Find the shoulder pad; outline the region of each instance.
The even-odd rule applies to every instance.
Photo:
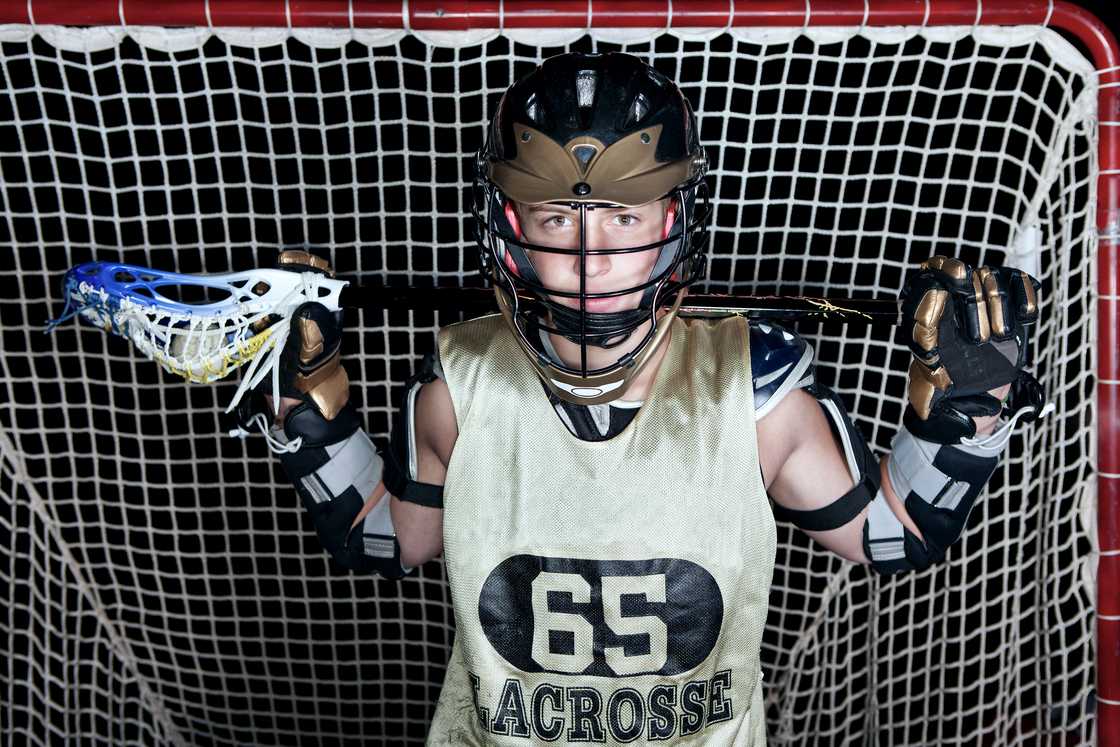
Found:
[[[789,391],[812,384],[814,379],[812,365],[814,354],[813,347],[797,334],[777,325],[767,322],[749,322],[749,339],[751,366],[754,389],[755,419],[759,420],[777,405]]]

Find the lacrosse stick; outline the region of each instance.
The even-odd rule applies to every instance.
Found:
[[[273,401],[279,401],[279,361],[288,336],[291,316],[300,304],[314,300],[334,312],[344,307],[370,309],[494,309],[494,291],[478,288],[394,288],[356,287],[316,272],[264,269],[213,275],[182,274],[111,262],[89,262],[70,269],[64,279],[65,308],[61,316],[47,323],[47,332],[76,315],[111,333],[129,339],[141,353],[171,373],[196,383],[210,383],[227,377],[236,367],[249,366],[226,411],[231,412],[246,392],[271,375]],[[810,319],[850,322],[898,324],[900,304],[894,300],[823,299],[803,297],[688,295],[678,313],[691,317],[719,317],[733,315],[775,320]],[[186,295],[206,298],[198,303],[181,300]]]
[[[225,378],[235,369],[248,364],[247,371],[226,412],[231,412],[243,395],[271,373],[273,397],[279,401],[279,359],[288,336],[290,316],[301,303],[314,300],[337,312],[341,289],[348,283],[313,272],[300,273],[274,269],[258,269],[218,275],[190,275],[110,262],[89,262],[67,271],[63,289],[67,304],[61,316],[47,322],[47,332],[76,315],[113,334],[128,338],[139,351],[169,372],[193,382],[208,383]],[[203,295],[207,300],[197,303],[186,302],[172,288]]]

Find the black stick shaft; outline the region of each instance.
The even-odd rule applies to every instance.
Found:
[[[791,296],[738,296],[711,294],[688,294],[681,304],[680,315],[690,317],[720,317],[738,315],[759,319],[836,321],[850,323],[885,324],[896,325],[900,324],[900,303],[893,299],[850,299]],[[469,312],[496,311],[496,306],[493,290],[478,288],[389,288],[350,285],[343,289],[340,300],[343,307],[373,310],[407,310],[411,309],[458,310]]]

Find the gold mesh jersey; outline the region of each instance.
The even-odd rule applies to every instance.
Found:
[[[444,552],[457,625],[456,638],[428,744],[495,745],[670,742],[674,744],[765,745],[759,654],[776,549],[775,524],[759,472],[747,325],[740,317],[713,322],[674,320],[667,351],[644,406],[622,432],[606,442],[583,442],[571,434],[554,412],[534,371],[499,315],[445,327],[439,334],[439,351],[460,431],[447,469],[444,498]]]

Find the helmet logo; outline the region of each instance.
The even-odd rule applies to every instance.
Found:
[[[626,382],[626,378],[618,377],[610,377],[614,380],[590,381],[575,378],[567,381],[555,375],[548,375],[548,381],[554,391],[567,393],[571,399],[567,401],[579,401],[600,398],[608,395],[613,392],[621,392],[620,388]]]
[[[585,142],[578,142],[570,145],[568,149],[575,163],[579,176],[583,178],[572,186],[572,193],[579,197],[585,197],[592,193],[592,186],[586,180],[589,171],[600,151],[600,147],[596,144]]]
[[[576,161],[581,177],[586,175],[592,161],[599,151],[595,145],[584,143],[571,146],[572,154]]]

